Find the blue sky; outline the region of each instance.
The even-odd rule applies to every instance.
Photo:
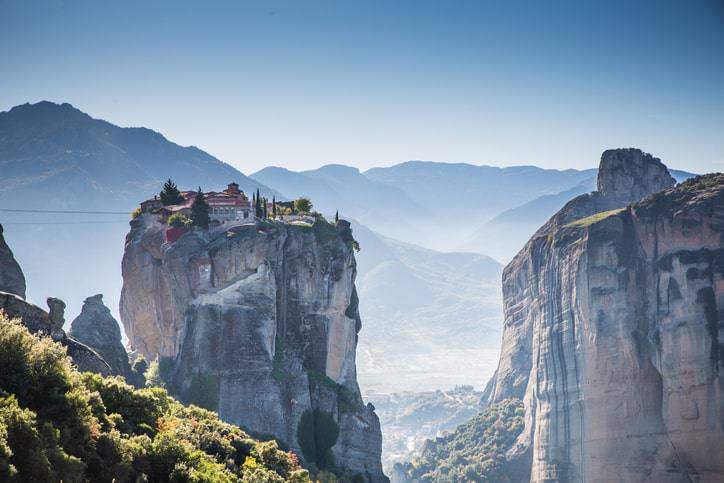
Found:
[[[133,2],[0,0],[0,110],[43,99],[70,103],[93,115],[123,126],[149,126],[182,145],[194,144],[249,174],[269,164],[304,170],[334,161],[366,168],[414,159],[499,165],[530,164],[558,168],[595,166],[602,149],[634,145],[655,154],[674,167],[698,171],[724,171],[724,4],[723,0],[577,1],[378,1]]]

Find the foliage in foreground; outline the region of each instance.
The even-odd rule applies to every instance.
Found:
[[[511,399],[492,405],[456,429],[453,433],[428,443],[419,457],[402,467],[408,476],[421,482],[505,482],[509,480],[505,470],[505,453],[513,444],[523,429],[524,423],[524,408],[521,400]]]
[[[149,481],[154,482],[241,482],[248,483],[309,482],[308,472],[300,468],[295,454],[280,451],[275,441],[260,442],[251,438],[238,427],[220,421],[215,413],[194,406],[186,407],[174,400],[161,388],[134,389],[120,378],[106,378],[90,373],[80,374],[72,367],[63,347],[49,339],[32,335],[17,321],[10,321],[0,313],[0,407],[0,481],[37,482],[51,481],[78,482],[82,481],[111,482]]]

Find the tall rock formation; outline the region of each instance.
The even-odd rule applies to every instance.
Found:
[[[635,149],[605,151],[602,157],[597,192],[574,199],[540,229],[503,272],[503,285],[505,318],[502,351],[497,373],[486,388],[487,403],[512,397],[524,399],[526,409],[525,429],[508,455],[511,473],[518,481],[723,481],[724,475],[724,346],[721,334],[724,309],[724,174],[696,177],[676,187],[660,161]],[[652,193],[656,194],[630,206],[626,205]]]
[[[341,221],[336,227],[320,220],[313,227],[266,223],[205,231],[191,231],[173,243],[164,243],[165,226],[153,214],[145,214],[131,222],[122,267],[124,283],[121,302],[121,317],[132,347],[150,360],[161,356],[171,391],[185,400],[218,410],[220,417],[258,434],[272,435],[299,455],[305,455],[297,434],[302,415],[317,409],[332,416],[340,434],[332,450],[336,463],[350,473],[356,473],[373,482],[385,481],[381,466],[381,436],[379,422],[372,405],[363,405],[356,379],[355,353],[360,323],[354,282],[356,269],[350,225]]]
[[[143,385],[143,375],[137,373],[132,370],[128,355],[122,343],[122,338],[119,324],[112,315],[109,309],[104,305],[102,293],[85,299],[81,312],[71,323],[70,335],[98,352],[108,364],[114,374],[123,376],[128,382],[137,386]]]
[[[91,348],[70,336],[66,335],[62,327],[64,320],[63,314],[65,305],[60,299],[48,298],[49,311],[44,310],[37,306],[28,302],[16,295],[0,291],[0,312],[4,312],[11,319],[20,319],[31,333],[48,336],[65,346],[72,363],[82,372],[94,372],[106,376],[112,375],[112,370],[99,354]]]
[[[66,335],[63,329],[65,304],[62,300],[51,297],[47,298],[48,312],[39,307],[24,300],[25,294],[25,277],[3,237],[3,228],[0,224],[0,311],[12,319],[20,319],[30,332],[51,337],[65,346],[70,357],[79,370],[95,372],[105,375],[111,375],[111,370],[107,363],[94,350],[75,339]]]
[[[3,236],[3,228],[0,223],[0,292],[12,293],[22,298],[26,297],[26,285],[24,275],[19,265],[15,259],[12,252],[6,243]]]

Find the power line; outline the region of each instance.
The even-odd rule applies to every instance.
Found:
[[[0,212],[32,213],[62,214],[106,214],[125,215],[129,215],[130,212],[98,211],[85,211],[63,210],[50,210],[28,209],[10,209],[0,208]]]
[[[3,226],[16,225],[71,225],[94,224],[107,224],[124,223],[128,223],[129,220],[101,220],[97,221],[77,221],[55,222],[0,222]]]

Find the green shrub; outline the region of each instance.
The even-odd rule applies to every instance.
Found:
[[[524,408],[521,400],[511,399],[492,405],[457,428],[454,433],[427,443],[418,458],[404,465],[408,478],[421,482],[448,481],[484,482],[489,481],[504,482],[511,481],[505,469],[505,454],[512,446],[524,426]]]
[[[312,410],[307,410],[303,413],[298,425],[297,436],[299,444],[305,459],[309,463],[314,463],[318,469],[329,469],[334,468],[334,457],[331,450],[338,438],[339,434],[339,428],[332,415],[316,408]]]
[[[132,219],[135,219],[139,217],[142,213],[142,211],[140,207],[138,207],[134,209],[134,210],[131,214]]]
[[[185,395],[185,402],[188,404],[193,404],[203,408],[215,411],[218,409],[219,397],[219,391],[220,389],[218,376],[207,374],[197,373],[192,376],[189,387]]]
[[[309,198],[305,197],[301,197],[293,201],[293,208],[294,212],[302,214],[311,212],[313,205]]]
[[[175,213],[168,218],[167,223],[168,225],[176,228],[185,227],[191,226],[192,220],[187,216],[183,214],[179,213]]]
[[[275,442],[258,442],[235,426],[220,421],[215,413],[195,406],[183,406],[168,395],[164,389],[153,387],[136,389],[119,378],[107,378],[91,373],[80,374],[72,367],[63,347],[49,339],[32,335],[17,321],[10,321],[0,314],[0,397],[0,481],[38,482],[51,481],[78,482],[86,481],[111,482],[200,482],[281,481],[309,482],[308,473],[299,466],[296,457],[279,450]],[[245,471],[243,462],[254,457],[256,466],[253,471]]]
[[[148,365],[148,369],[144,375],[146,382],[146,386],[151,387],[155,387],[166,388],[171,378],[171,374],[173,369],[173,359],[168,357],[161,356],[157,358]]]

